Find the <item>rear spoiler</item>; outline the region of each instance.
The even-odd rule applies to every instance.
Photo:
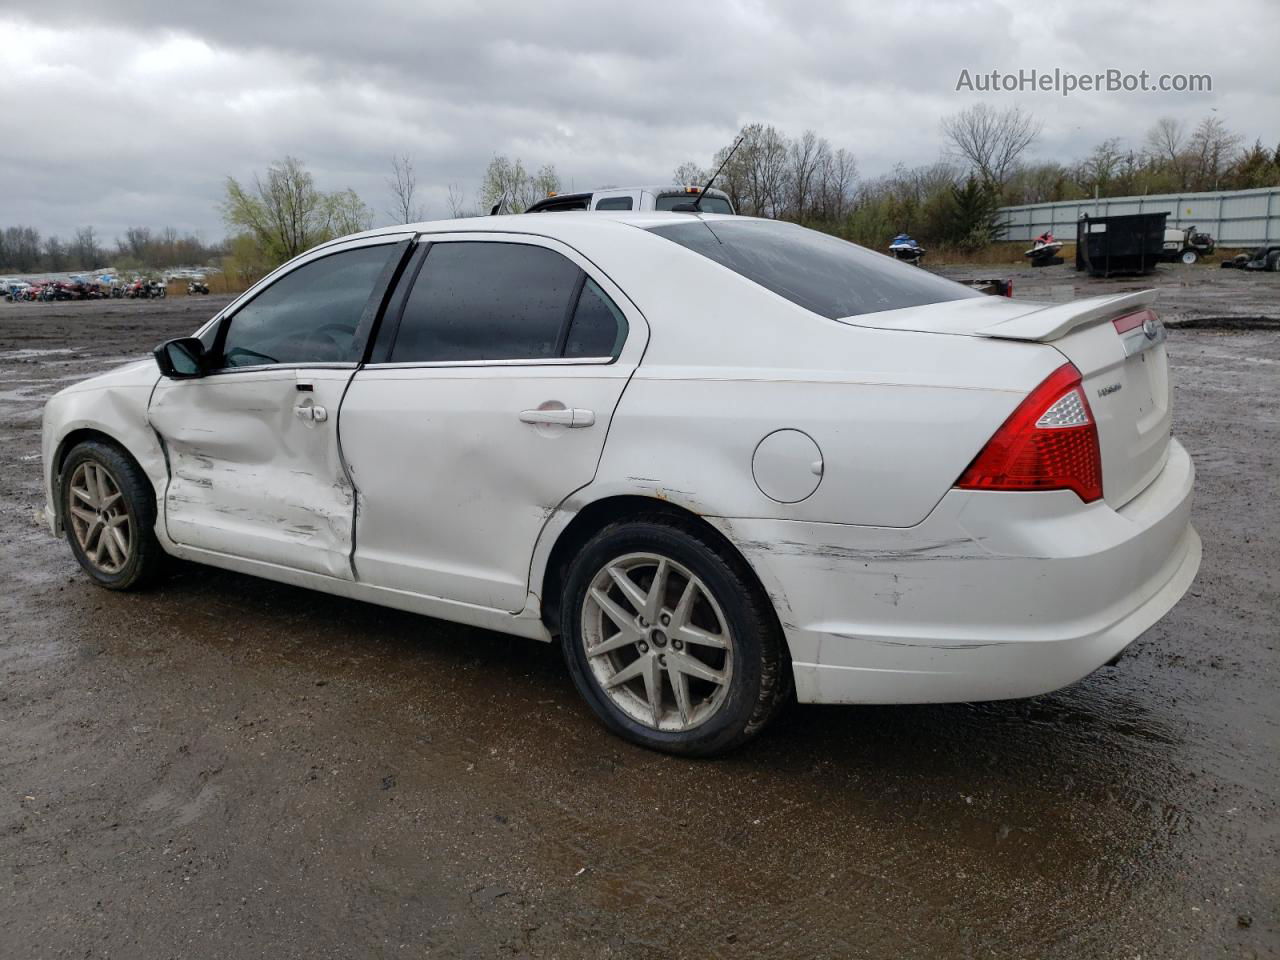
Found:
[[[1078,327],[1117,317],[1150,306],[1156,299],[1157,291],[1153,289],[1126,294],[1097,297],[1049,306],[975,330],[975,335],[996,338],[1046,342],[1056,340]]]

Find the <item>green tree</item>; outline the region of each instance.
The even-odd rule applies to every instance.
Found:
[[[535,174],[528,172],[519,158],[513,160],[503,155],[495,155],[487,167],[480,191],[481,200],[486,211],[496,205],[505,213],[521,213],[538,200],[560,190],[560,180],[553,165],[547,164],[540,168]]]
[[[997,238],[1001,230],[998,215],[1000,200],[993,185],[970,175],[962,185],[951,185],[942,225],[944,241],[964,251],[973,251],[986,246]]]
[[[266,178],[255,174],[252,186],[246,188],[233,177],[227,177],[225,199],[222,205],[224,221],[234,234],[246,234],[256,239],[268,263],[278,265],[322,242],[347,233],[367,229],[372,221],[372,212],[350,188],[327,195],[317,189],[312,175],[298,159],[287,156],[267,170]]]

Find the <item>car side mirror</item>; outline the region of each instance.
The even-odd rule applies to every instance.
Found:
[[[197,338],[188,337],[167,341],[154,350],[155,359],[162,375],[172,379],[188,379],[201,377],[205,374],[206,354],[203,342]]]

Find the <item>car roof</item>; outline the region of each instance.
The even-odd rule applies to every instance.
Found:
[[[659,226],[686,223],[696,220],[713,221],[726,219],[736,221],[759,219],[725,214],[653,211],[560,211],[542,213],[535,217],[518,214],[512,214],[429,221],[383,227],[335,239],[324,246],[355,240],[415,232],[425,234],[454,233],[513,233],[564,239],[569,235],[580,236],[585,233],[608,232],[630,228],[646,229]]]

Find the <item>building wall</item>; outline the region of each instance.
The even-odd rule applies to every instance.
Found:
[[[1157,212],[1168,212],[1168,228],[1194,226],[1211,234],[1220,246],[1231,248],[1253,247],[1269,241],[1280,241],[1280,186],[1247,190],[1108,198],[1004,207],[1000,210],[1006,225],[1003,240],[1029,241],[1046,230],[1051,230],[1059,240],[1074,241],[1077,221],[1084,215],[1101,216]]]

